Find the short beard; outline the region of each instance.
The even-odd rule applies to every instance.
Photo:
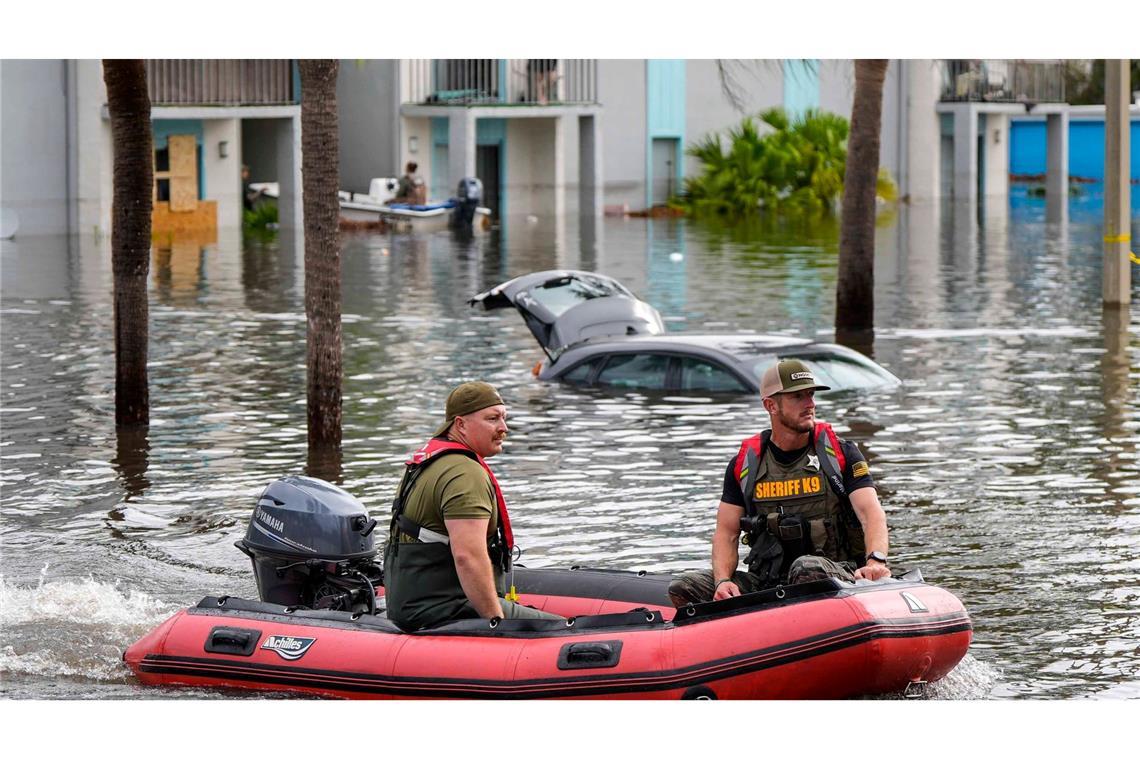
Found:
[[[796,433],[810,433],[814,427],[811,422],[805,422],[785,414],[781,405],[777,401],[779,419],[783,426]]]

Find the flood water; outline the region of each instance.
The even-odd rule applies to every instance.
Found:
[[[959,595],[973,616],[976,637],[968,658],[932,692],[935,698],[1140,698],[1140,310],[1101,312],[1101,208],[1077,198],[1060,218],[1022,193],[1007,207],[982,211],[948,204],[904,208],[879,226],[874,357],[904,381],[897,391],[819,397],[820,414],[865,451],[889,517],[892,560]],[[116,438],[113,422],[113,334],[109,240],[51,238],[3,241],[0,469],[3,475],[0,574],[0,696],[12,698],[205,698],[206,691],[143,689],[119,661],[125,647],[177,609],[216,593],[257,597],[247,558],[235,549],[260,488],[305,466],[305,328],[301,245],[291,236],[260,244],[223,231],[216,244],[179,243],[153,253],[150,344],[151,428],[143,439]],[[514,219],[473,241],[388,234],[344,236],[344,485],[384,522],[405,455],[424,441],[438,423],[448,388],[477,377],[498,385],[511,410],[512,435],[494,464],[510,502],[524,564],[534,567],[598,566],[671,572],[706,566],[724,465],[742,440],[767,424],[758,398],[710,399],[587,392],[538,382],[529,371],[542,354],[516,312],[476,313],[465,304],[470,296],[518,274],[549,268],[587,268],[615,276],[660,310],[670,331],[751,331],[830,339],[833,324],[838,234],[836,223],[762,224],[726,230],[685,221],[607,218],[585,226],[571,219]]]

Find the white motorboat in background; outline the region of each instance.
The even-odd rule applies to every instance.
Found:
[[[368,222],[385,221],[398,231],[433,231],[447,229],[452,211],[458,206],[457,200],[433,201],[424,204],[390,204],[398,184],[398,178],[383,177],[371,179],[368,193],[338,192],[342,219],[357,222]],[[491,210],[481,206],[476,208],[472,228],[477,231],[489,229]],[[264,197],[276,200],[279,195],[279,184],[275,182],[249,184],[251,189],[259,191]]]

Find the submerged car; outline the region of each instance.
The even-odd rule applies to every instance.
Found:
[[[900,382],[892,373],[858,352],[839,345],[774,335],[666,333],[659,313],[615,279],[597,273],[568,270],[551,270],[520,276],[473,297],[469,303],[490,310],[515,307],[549,358],[535,367],[536,377],[578,386],[680,393],[758,393],[761,373],[778,358],[797,358],[814,370],[818,382],[830,387],[832,392],[895,385]]]

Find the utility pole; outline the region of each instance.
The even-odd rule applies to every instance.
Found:
[[[1130,253],[1132,249],[1130,218],[1130,87],[1129,60],[1110,60],[1105,61],[1106,80],[1105,85],[1105,168],[1103,298],[1105,305],[1126,305],[1130,302],[1131,280]]]

